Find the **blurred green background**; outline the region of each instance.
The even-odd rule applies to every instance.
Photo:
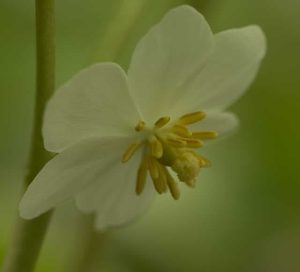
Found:
[[[157,22],[168,9],[182,3],[192,4],[205,15],[214,32],[250,24],[259,24],[264,30],[268,39],[268,53],[256,80],[247,93],[232,109],[242,119],[238,133],[205,149],[206,156],[213,162],[213,167],[204,171],[195,190],[184,190],[180,201],[175,202],[168,197],[159,197],[148,214],[139,221],[125,228],[112,231],[94,240],[100,240],[91,257],[93,271],[150,271],[164,271],[181,272],[185,271],[224,272],[300,272],[300,181],[299,177],[300,127],[300,81],[299,77],[300,57],[300,0],[208,0],[190,1],[168,0],[118,0],[110,1],[88,0],[65,0],[57,2],[57,85],[61,84],[80,69],[96,61],[109,60],[118,61],[126,68],[135,44],[153,23]],[[16,211],[22,178],[26,170],[26,160],[28,155],[33,111],[35,58],[34,29],[34,2],[1,0],[0,5],[0,214],[0,265],[8,242]],[[70,201],[58,209],[51,225],[37,269],[42,272],[65,271],[76,272],[76,264],[70,259],[85,247],[75,244],[82,239],[82,230],[88,229],[88,225]]]

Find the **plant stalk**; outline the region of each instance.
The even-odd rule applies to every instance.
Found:
[[[36,92],[33,129],[29,162],[28,172],[24,180],[24,192],[28,186],[36,175],[47,161],[51,158],[50,154],[44,149],[42,136],[41,132],[43,116],[46,103],[54,90],[55,82],[55,35],[54,0],[35,0],[36,10],[36,55],[37,59],[36,68]],[[51,216],[51,212],[32,220],[24,220],[18,216],[14,228],[13,235],[9,250],[4,261],[3,272],[30,272],[34,270],[44,238]]]

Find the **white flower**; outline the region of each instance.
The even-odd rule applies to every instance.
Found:
[[[71,197],[75,197],[78,208],[83,211],[96,213],[96,227],[101,229],[126,223],[144,212],[153,200],[156,191],[160,193],[169,191],[175,200],[180,196],[177,185],[180,181],[194,187],[196,178],[201,168],[207,165],[208,161],[199,154],[198,150],[206,140],[232,130],[238,122],[234,114],[223,111],[242,95],[254,78],[266,50],[264,34],[258,26],[250,26],[226,31],[213,35],[209,26],[201,14],[189,6],[180,6],[167,13],[163,19],[144,36],[135,49],[127,76],[118,65],[111,63],[100,63],[84,69],[58,90],[49,101],[44,118],[43,136],[46,149],[59,154],[46,164],[30,185],[20,204],[20,213],[23,218],[30,219],[36,217]]]

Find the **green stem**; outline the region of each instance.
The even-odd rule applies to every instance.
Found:
[[[37,86],[34,116],[33,130],[28,173],[24,180],[24,191],[43,166],[50,158],[50,154],[44,150],[41,132],[43,115],[46,103],[53,91],[55,82],[54,76],[55,68],[55,60],[54,31],[55,27],[54,22],[54,0],[36,0],[36,32],[37,66],[36,77],[37,75]],[[24,220],[18,217],[16,223],[10,247],[6,257],[4,261],[3,272],[28,272],[33,271],[39,254],[51,215],[51,212],[40,217],[30,221]]]

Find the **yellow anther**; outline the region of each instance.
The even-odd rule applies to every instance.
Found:
[[[192,137],[198,139],[212,139],[216,138],[218,134],[217,133],[216,131],[194,131],[196,132],[192,132]]]
[[[176,147],[185,147],[186,145],[186,141],[182,138],[177,136],[177,135],[169,133],[166,138],[166,143],[167,143]]]
[[[164,166],[160,164],[158,164],[159,166],[159,178],[160,186],[162,190],[162,192],[167,192],[168,188],[167,183],[167,177],[165,173],[165,166]]]
[[[138,133],[139,132],[143,130],[144,130],[145,126],[145,122],[143,121],[139,121],[135,127],[135,129]]]
[[[161,128],[167,124],[170,120],[170,117],[168,116],[164,116],[166,117],[162,117],[158,119],[155,123],[155,127],[160,128]]]
[[[152,179],[153,180],[157,179],[159,176],[159,169],[157,164],[156,159],[152,158],[153,157],[148,157],[147,161],[147,165],[149,170],[150,175]]]
[[[173,199],[178,200],[180,197],[180,192],[176,182],[175,181],[166,168],[164,168],[167,180],[167,184],[173,198]]]
[[[130,144],[124,153],[122,157],[122,162],[127,162],[134,154],[141,145],[143,143],[140,141],[135,143]]]
[[[179,136],[184,137],[188,137],[192,136],[192,132],[186,127],[182,125],[176,124],[178,125],[174,125],[171,130],[172,130],[172,132]]]
[[[164,172],[162,175],[162,171],[163,170],[159,169],[159,177],[155,179],[153,179],[153,183],[156,191],[160,194],[161,194],[167,191],[167,183],[166,178]]]
[[[195,112],[184,115],[179,118],[178,123],[182,125],[187,125],[195,123],[200,121],[205,118],[205,113],[200,111],[199,112]]]
[[[199,148],[203,146],[203,142],[197,139],[184,138],[186,139],[184,139],[186,142],[186,147],[191,148]]]
[[[157,138],[157,137],[153,135],[149,138],[149,142],[152,156],[154,156],[156,158],[161,158],[163,154],[163,147],[161,143]]]
[[[146,158],[143,158],[138,170],[137,174],[136,187],[136,194],[139,195],[143,192],[145,186],[147,175],[147,162]]]

